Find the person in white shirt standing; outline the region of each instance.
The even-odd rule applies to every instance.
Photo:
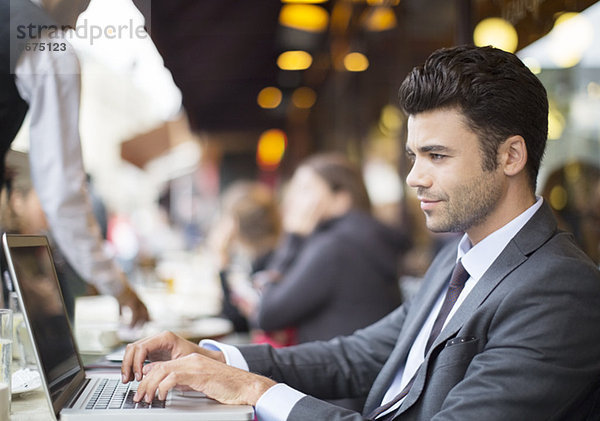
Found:
[[[169,388],[186,385],[224,403],[254,404],[258,420],[438,420],[597,420],[600,398],[600,271],[575,243],[571,234],[559,231],[550,206],[535,196],[536,180],[547,137],[548,103],[544,86],[515,55],[490,47],[461,46],[437,51],[407,76],[399,91],[400,104],[408,115],[406,151],[413,164],[406,183],[415,189],[429,229],[436,232],[464,232],[464,237],[445,246],[430,265],[418,294],[383,319],[349,336],[277,350],[264,346],[228,346],[209,341],[196,345],[167,332],[129,345],[122,364],[123,381],[141,380],[134,400],[164,398]],[[328,404],[322,399],[367,396],[362,414]],[[144,366],[145,359],[156,361]]]
[[[29,0],[0,0],[0,14],[2,21],[0,32],[0,64],[2,68],[0,79],[2,87],[0,97],[0,147],[1,159],[0,174],[4,175],[4,157],[25,117],[29,113],[29,153],[33,184],[56,242],[69,262],[83,279],[95,286],[99,292],[115,296],[121,306],[130,307],[132,314],[132,324],[148,321],[148,310],[130,286],[125,276],[105,250],[99,226],[94,216],[86,185],[86,175],[83,166],[79,133],[79,112],[81,84],[78,58],[65,36],[64,29],[75,26],[77,18],[88,6],[90,0],[39,0],[40,7]]]

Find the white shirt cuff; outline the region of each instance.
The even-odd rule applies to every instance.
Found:
[[[285,421],[288,417],[295,404],[306,395],[282,383],[278,383],[267,390],[260,398],[257,403],[255,408],[257,419],[261,421]],[[248,371],[250,370],[246,361],[239,350],[234,346],[207,339],[200,342],[199,345],[207,349],[221,351],[224,355],[228,365]]]
[[[256,405],[255,410],[257,419],[261,421],[286,421],[294,405],[306,395],[282,383],[278,383],[267,390],[259,399]]]
[[[210,339],[205,339],[200,342],[199,345],[207,349],[220,351],[224,354],[227,365],[240,369],[247,371],[249,371],[248,365],[246,361],[239,350],[234,346],[226,344],[221,343]]]

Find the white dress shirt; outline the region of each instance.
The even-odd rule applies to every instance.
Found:
[[[117,295],[123,290],[123,276],[105,250],[99,226],[93,212],[86,185],[86,176],[83,165],[79,133],[80,79],[80,68],[76,54],[67,40],[58,38],[53,34],[51,38],[42,38],[34,41],[40,43],[64,43],[67,51],[23,51],[15,70],[15,81],[20,95],[29,104],[29,151],[32,182],[46,216],[54,239],[69,263],[84,280],[93,284],[101,293]]]
[[[458,246],[456,261],[461,260],[464,268],[470,276],[444,323],[444,328],[465,299],[491,265],[505,248],[510,241],[536,212],[542,204],[542,199],[538,198],[535,204],[510,222],[488,236],[476,245],[472,246],[466,233],[462,238]],[[442,291],[413,344],[410,350],[404,367],[398,371],[392,384],[384,396],[382,405],[392,400],[409,382],[424,361],[426,344],[433,326],[444,300],[448,288]],[[381,416],[399,408],[403,399],[387,411],[381,414]]]
[[[538,197],[536,203],[510,222],[485,238],[473,247],[465,233],[458,246],[456,261],[462,258],[462,263],[470,276],[445,322],[445,326],[483,275],[504,249],[511,240],[529,220],[542,205],[543,199]],[[382,401],[382,405],[391,400],[404,388],[424,361],[424,349],[435,320],[439,312],[446,292],[445,288],[438,298],[412,346],[404,366],[399,368],[395,378]],[[256,406],[256,415],[260,421],[285,421],[294,406],[302,397],[306,395],[284,384],[277,384],[268,390],[259,400]],[[220,344],[213,341],[203,341],[200,345],[220,350],[225,353],[227,362],[239,368],[248,370],[247,364],[237,348]],[[380,415],[381,416],[399,408],[403,401],[399,401],[396,405]]]

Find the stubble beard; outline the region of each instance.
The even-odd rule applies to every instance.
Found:
[[[437,209],[433,211],[425,211],[427,228],[434,232],[438,233],[445,232],[467,232],[470,228],[483,224],[488,217],[496,207],[502,195],[502,189],[500,184],[496,182],[490,174],[490,181],[485,183],[485,178],[474,178],[469,183],[461,185],[452,191],[451,195],[445,193],[438,195],[441,201],[440,205],[441,209]]]

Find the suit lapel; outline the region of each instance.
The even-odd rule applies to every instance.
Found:
[[[424,284],[412,301],[411,306],[404,325],[401,330],[398,340],[385,365],[373,384],[365,405],[364,413],[368,414],[375,408],[379,406],[386,392],[397,373],[400,366],[404,364],[413,343],[441,292],[450,276],[456,257],[457,245],[453,241],[453,245],[448,246],[448,252],[443,255],[431,266],[430,274],[426,274]]]
[[[472,315],[475,311],[484,301],[487,297],[506,276],[527,259],[515,245],[514,243],[509,243],[505,249],[485,273],[461,305],[437,338],[432,345],[431,349],[445,342],[457,332]]]
[[[450,338],[455,335],[476,310],[503,279],[521,264],[527,260],[528,256],[544,244],[556,232],[556,223],[551,210],[547,204],[543,203],[541,208],[537,211],[531,219],[510,242],[485,273],[450,320],[433,344],[423,364],[417,373],[415,381],[410,391],[398,412],[399,414],[405,411],[416,402],[424,388],[426,370],[422,369],[429,364],[432,351],[439,345],[445,342]]]

